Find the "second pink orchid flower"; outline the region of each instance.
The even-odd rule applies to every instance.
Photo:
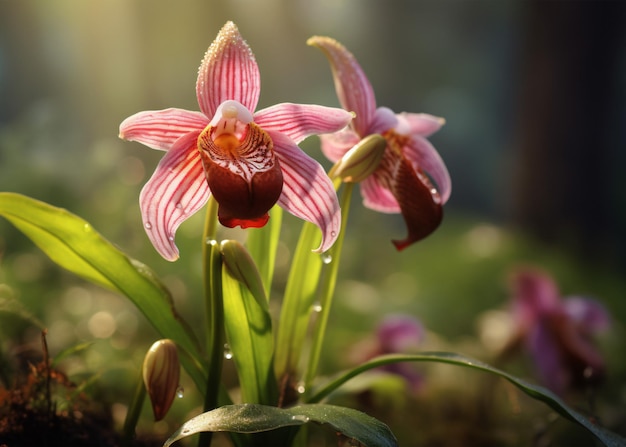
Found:
[[[396,114],[386,107],[377,107],[373,88],[355,57],[342,45],[332,38],[315,36],[309,39],[308,44],[320,48],[329,59],[339,100],[344,109],[355,112],[356,116],[348,128],[335,134],[322,136],[322,152],[333,162],[340,160],[351,148],[369,135],[379,134],[386,139],[386,147],[380,164],[372,174],[361,182],[361,191],[365,207],[385,213],[402,213],[408,232],[406,239],[393,241],[398,251],[427,236],[437,228],[442,219],[442,206],[448,200],[451,190],[451,182],[446,166],[435,149],[426,138],[438,130],[444,123],[444,119],[426,114],[404,113]]]

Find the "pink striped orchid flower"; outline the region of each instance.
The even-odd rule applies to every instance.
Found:
[[[196,86],[199,112],[173,108],[163,110],[139,112],[123,121],[120,126],[120,138],[139,142],[151,148],[167,151],[141,192],[140,205],[145,230],[157,251],[167,260],[174,261],[180,256],[173,237],[180,224],[201,208],[212,194],[218,204],[218,219],[226,227],[261,227],[269,220],[268,209],[277,204],[295,216],[316,224],[322,232],[322,241],[317,251],[325,251],[335,242],[339,231],[341,217],[338,201],[332,183],[320,164],[303,152],[297,144],[310,135],[333,132],[345,127],[354,116],[345,110],[320,106],[282,103],[255,112],[260,93],[260,73],[253,54],[234,23],[228,21],[220,31],[208,50],[200,66]]]
[[[346,110],[354,111],[357,115],[348,128],[335,134],[322,136],[322,151],[328,159],[336,163],[354,146],[369,135],[378,134],[385,138],[387,144],[379,165],[370,176],[361,181],[361,192],[365,207],[384,213],[402,213],[409,233],[405,239],[392,241],[397,249],[401,250],[427,236],[437,228],[442,219],[442,206],[448,200],[451,190],[451,183],[447,168],[437,152],[427,139],[444,124],[444,119],[426,114],[404,113],[396,114],[386,107],[377,107],[373,88],[355,57],[341,44],[332,38],[315,36],[309,39],[308,44],[322,50],[329,59],[339,100]]]

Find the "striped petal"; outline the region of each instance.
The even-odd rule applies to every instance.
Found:
[[[255,122],[265,130],[277,131],[290,138],[297,144],[309,136],[316,134],[322,134],[336,132],[347,126],[353,118],[353,114],[342,109],[315,105],[308,105],[288,103],[283,103],[266,108],[255,113],[254,118]]]
[[[399,123],[398,116],[390,109],[386,107],[377,108],[372,120],[368,129],[368,133],[378,133],[382,134],[389,130],[397,127]]]
[[[428,174],[436,184],[436,188],[440,198],[441,204],[445,204],[449,198],[451,193],[451,181],[449,173],[445,164],[436,150],[428,140],[420,136],[414,135],[403,148],[404,155],[413,163],[415,167],[418,167]]]
[[[364,180],[360,183],[360,188],[364,206],[378,212],[387,213],[400,213],[400,206],[390,190],[385,187],[381,184],[376,176],[372,175]]]
[[[248,110],[255,111],[258,102],[260,91],[260,73],[252,51],[240,34],[235,24],[229,21],[222,28],[206,53],[199,69],[196,87],[196,93],[200,109],[207,117],[212,117],[220,104],[227,100],[234,100],[244,105]]]
[[[176,140],[187,133],[203,129],[208,123],[208,119],[203,113],[174,108],[168,109],[153,111],[143,111],[135,114],[127,118],[120,124],[119,133],[119,137],[125,140],[139,142],[151,148],[161,150],[169,150]]]
[[[326,134],[320,135],[321,143],[321,149],[324,155],[332,162],[336,162],[340,159],[355,145],[361,140],[354,131],[350,129],[345,130],[330,134]]]
[[[427,137],[438,131],[445,123],[445,119],[440,117],[424,113],[409,113],[403,112],[396,115],[399,122],[400,123],[396,129],[397,132],[407,134],[415,134],[423,137]],[[400,129],[405,127],[406,131]]]
[[[284,181],[283,190],[278,202],[280,206],[293,215],[304,220],[311,222],[319,227],[322,233],[322,242],[315,252],[323,252],[329,249],[337,239],[341,224],[341,213],[335,190],[333,185],[323,168],[319,163],[307,155],[287,137],[277,132],[269,132],[274,144],[275,152],[280,162]]]
[[[203,206],[206,202],[210,193],[205,177],[199,153],[197,149],[197,139],[200,131],[193,131],[178,139],[172,147],[161,160],[153,175],[143,188],[140,195],[140,205],[145,230],[155,248],[166,260],[173,261],[178,258],[178,250],[174,242],[175,233],[179,225]]]
[[[376,101],[372,86],[355,57],[341,44],[332,38],[315,36],[308,39],[307,44],[321,49],[329,60],[339,101],[344,109],[355,112],[356,116],[352,124],[355,131],[362,137],[369,135],[369,128],[376,109]]]

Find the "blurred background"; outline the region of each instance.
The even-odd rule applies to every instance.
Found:
[[[446,126],[430,138],[449,168],[454,188],[441,229],[424,241],[398,254],[389,240],[405,235],[400,215],[381,215],[361,207],[358,194],[352,207],[323,372],[331,372],[350,365],[349,350],[370,337],[382,314],[401,313],[419,318],[427,333],[422,349],[446,349],[492,361],[506,337],[507,279],[511,269],[521,264],[535,265],[551,273],[564,295],[587,295],[602,301],[614,319],[611,330],[599,342],[608,364],[608,381],[598,392],[596,409],[613,428],[624,431],[626,417],[620,410],[626,401],[623,319],[626,315],[626,176],[626,9],[624,2],[568,2],[476,0],[263,0],[193,1],[117,0],[0,0],[0,190],[25,194],[79,214],[125,252],[151,266],[167,283],[181,312],[194,326],[201,288],[199,243],[203,215],[183,223],[176,236],[182,259],[172,265],[158,256],[142,230],[137,196],[163,154],[117,138],[119,122],[138,111],[174,107],[196,110],[195,83],[199,61],[224,22],[233,19],[255,54],[263,77],[259,109],[282,101],[338,105],[328,64],[321,53],[305,44],[311,35],[328,35],[342,42],[357,58],[374,86],[378,103],[397,111],[426,112],[446,118]],[[93,346],[66,362],[65,369],[74,378],[99,373],[103,396],[121,418],[142,357],[157,335],[125,299],[89,285],[60,270],[5,220],[0,222],[0,296],[19,299],[47,328],[51,355],[88,340]],[[376,401],[405,445],[459,445],[454,443],[527,445],[545,426],[518,438],[516,428],[549,419],[549,411],[506,388],[505,414],[485,413],[483,377],[450,367],[435,375],[423,366],[426,392],[407,403],[392,399]],[[22,350],[40,351],[38,329],[25,320],[0,315],[0,344],[5,373]],[[300,224],[286,215],[273,298],[278,306]],[[144,421],[145,430],[168,435],[199,402],[191,390],[174,406],[174,416],[157,425]],[[529,360],[522,357],[504,367],[534,381]],[[301,146],[326,166],[314,137]],[[418,403],[419,435],[406,407]],[[573,440],[590,442],[574,429]],[[455,430],[440,430],[455,420]]]

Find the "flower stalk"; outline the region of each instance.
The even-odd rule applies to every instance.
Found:
[[[321,354],[334,294],[347,222],[354,183],[348,182],[344,184],[340,200],[340,204],[342,211],[342,227],[337,241],[329,251],[327,259],[330,261],[326,264],[326,270],[322,276],[322,282],[320,288],[320,296],[318,318],[314,330],[312,341],[312,346],[306,371],[304,376],[305,398],[310,393],[311,387],[317,371]]]
[[[222,286],[222,259],[219,244],[215,239],[217,228],[217,202],[211,198],[208,203],[203,238],[202,252],[203,256],[203,267],[206,332],[206,346],[208,362],[208,371],[206,383],[206,392],[204,402],[204,412],[217,407],[223,360],[224,340],[224,324]],[[212,434],[209,432],[205,432],[200,435],[198,446],[210,445]]]

